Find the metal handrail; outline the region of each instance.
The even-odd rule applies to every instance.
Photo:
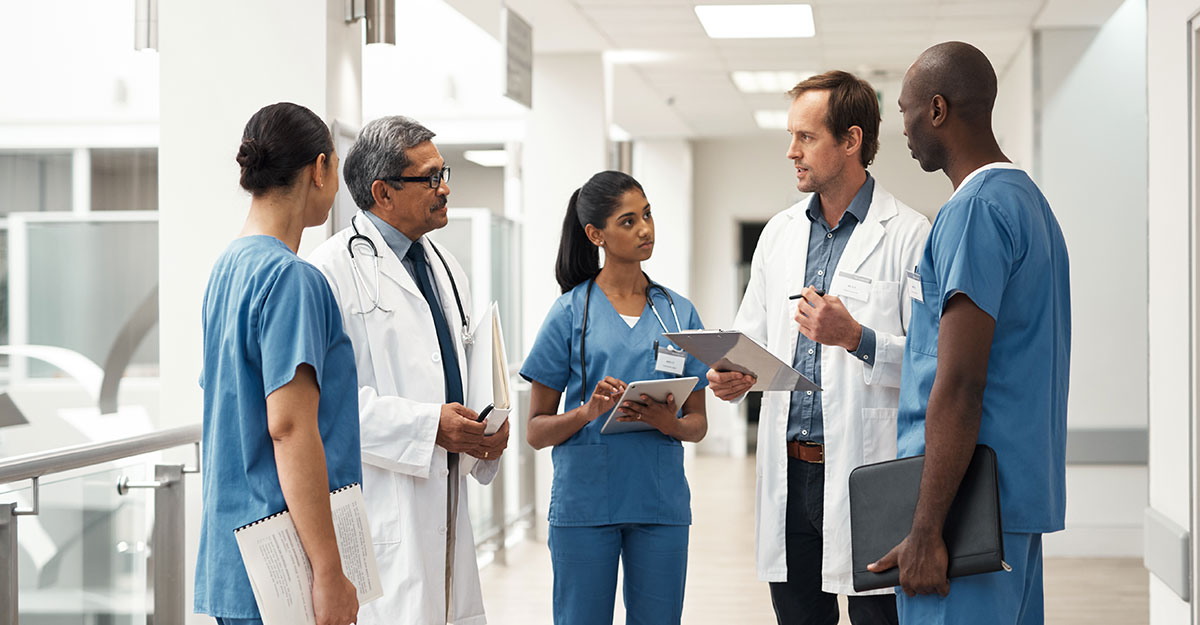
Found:
[[[201,438],[201,424],[158,431],[115,441],[82,444],[49,451],[22,455],[0,461],[0,484],[14,482],[67,471],[148,453],[199,442]]]

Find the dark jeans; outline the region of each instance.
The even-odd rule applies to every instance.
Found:
[[[779,625],[837,625],[839,618],[837,595],[821,591],[822,533],[824,477],[824,465],[810,463],[788,457],[788,495],[786,517],[786,557],[788,581],[769,584],[772,600]],[[895,594],[848,597],[848,611],[852,625],[897,625],[898,621]]]

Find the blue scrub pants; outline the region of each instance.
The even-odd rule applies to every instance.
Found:
[[[218,625],[263,625],[263,621],[260,619],[242,619],[232,618],[214,617]]]
[[[950,579],[950,593],[944,598],[936,594],[908,597],[902,590],[896,589],[900,625],[1040,625],[1044,623],[1042,548],[1041,534],[1003,533],[1005,561],[1012,567],[1012,572],[1004,571]]]
[[[624,599],[627,625],[678,625],[681,619],[686,574],[689,527],[685,525],[622,524],[585,527],[549,526],[549,540],[553,569],[553,612],[555,625],[611,625],[613,620],[618,564],[619,559],[623,563],[624,581]]]

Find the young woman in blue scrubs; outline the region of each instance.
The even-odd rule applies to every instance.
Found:
[[[682,441],[699,442],[707,431],[704,396],[706,365],[680,352],[666,355],[683,361],[682,375],[700,378],[691,395],[659,403],[642,394],[644,405],[626,403],[622,420],[639,420],[654,426],[652,430],[606,435],[599,431],[629,382],[677,377],[661,365],[658,352],[672,345],[663,332],[703,328],[699,317],[690,301],[650,279],[640,265],[652,256],[656,232],[650,206],[639,182],[622,172],[608,171],[597,174],[571,196],[563,226],[555,276],[564,293],[554,303],[520,372],[533,385],[527,439],[534,448],[553,446],[554,471],[549,516],[549,539],[554,575],[553,617],[557,625],[612,625],[619,559],[623,563],[626,622],[630,625],[668,625],[680,623],[686,574],[690,495],[683,468]],[[603,269],[599,264],[599,248],[605,249]]]
[[[330,511],[329,491],[362,480],[355,360],[334,296],[321,272],[295,255],[304,228],[325,222],[338,186],[337,159],[327,125],[311,111],[295,104],[281,103],[262,108],[247,123],[236,161],[241,165],[241,186],[253,195],[242,233],[215,262],[203,304],[203,465],[201,535],[195,575],[195,611],[213,616],[220,625],[261,624],[261,617],[234,537],[234,529],[287,508],[313,571],[313,602],[318,625],[348,625],[356,620],[358,606],[355,588],[343,573]]]

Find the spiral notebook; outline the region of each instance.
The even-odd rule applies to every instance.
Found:
[[[285,510],[233,530],[264,625],[316,625],[312,596],[313,573],[308,558],[302,547],[290,514]],[[383,595],[360,484],[354,483],[330,492],[330,502],[335,533],[345,575],[356,587],[360,606]]]

